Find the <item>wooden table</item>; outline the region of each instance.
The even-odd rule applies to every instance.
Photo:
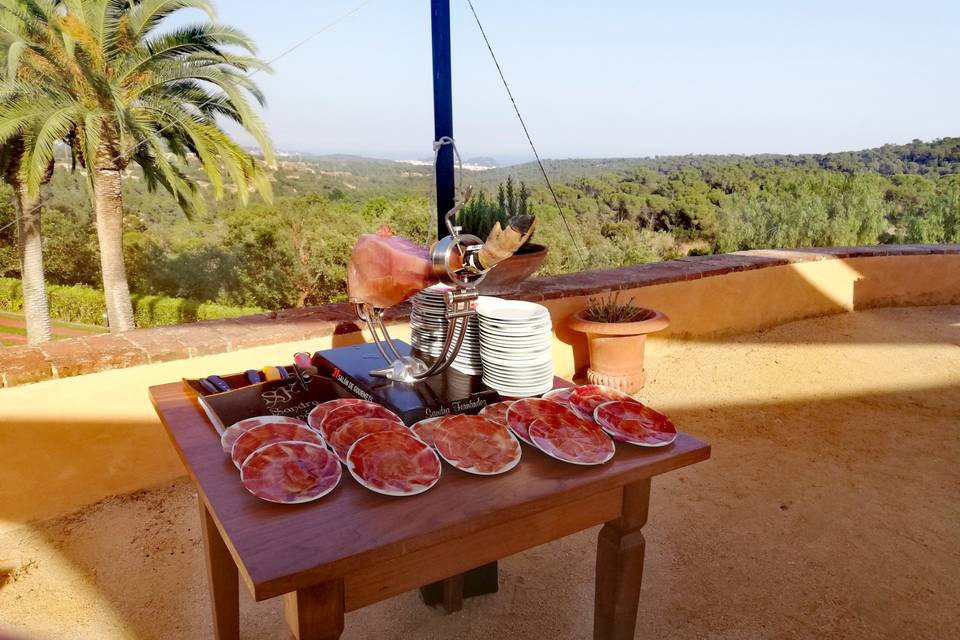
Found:
[[[304,640],[338,639],[344,627],[344,613],[443,579],[445,598],[454,601],[461,596],[463,572],[602,523],[598,541],[594,622],[594,639],[633,639],[641,583],[645,542],[640,528],[647,522],[651,477],[708,459],[710,446],[684,433],[669,447],[648,450],[620,444],[612,462],[596,467],[580,467],[558,462],[524,444],[521,464],[503,476],[477,477],[444,465],[440,482],[427,493],[407,498],[381,496],[359,486],[347,473],[333,493],[318,501],[301,505],[277,505],[257,499],[242,488],[237,470],[221,451],[218,438],[192,393],[180,382],[150,388],[151,399],[198,492],[216,639],[222,640],[239,638],[238,570],[256,601],[284,595],[286,616],[295,637]]]

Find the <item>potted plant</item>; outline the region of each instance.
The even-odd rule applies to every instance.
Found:
[[[533,215],[532,206],[529,202],[529,193],[524,183],[520,182],[520,188],[516,189],[512,177],[508,177],[506,183],[499,185],[496,200],[487,199],[482,190],[465,205],[459,214],[457,222],[464,233],[471,234],[485,240],[496,223],[505,229],[510,218],[516,215]],[[546,246],[533,243],[529,239],[513,256],[500,263],[489,272],[479,286],[480,294],[492,294],[508,292],[539,269],[547,254]]]
[[[620,302],[618,292],[602,297],[589,299],[586,308],[574,314],[568,322],[569,328],[587,334],[590,361],[587,376],[591,383],[609,386],[632,394],[642,388],[645,382],[644,353],[647,334],[665,329],[669,324],[669,318],[662,312],[652,309],[635,306],[632,298],[626,302]]]

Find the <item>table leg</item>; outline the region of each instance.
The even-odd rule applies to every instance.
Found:
[[[447,614],[462,610],[462,599],[495,593],[499,590],[498,579],[498,563],[495,561],[450,578],[426,585],[420,589],[421,597],[425,604],[432,606],[441,605]]]
[[[461,574],[442,581],[442,605],[446,613],[452,613],[462,610],[464,591],[464,575]]]
[[[647,479],[624,487],[622,512],[620,518],[606,523],[601,529],[598,540],[596,574],[594,640],[632,640],[634,636],[643,569],[645,542],[641,529],[647,521],[651,480]]]
[[[237,568],[203,499],[199,497],[201,528],[204,545],[208,582],[208,586],[214,625],[214,636],[216,640],[237,640],[239,636],[239,585]]]
[[[339,638],[344,628],[344,584],[342,578],[299,590],[284,595],[284,605],[286,619],[296,640],[334,640]]]

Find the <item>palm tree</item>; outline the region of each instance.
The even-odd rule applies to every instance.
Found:
[[[37,345],[51,340],[52,333],[43,263],[41,228],[41,218],[42,204],[39,195],[33,196],[27,190],[21,174],[21,166],[23,143],[21,138],[15,138],[0,146],[0,175],[13,189],[14,195],[23,303],[28,345]]]
[[[106,305],[112,331],[124,331],[135,327],[123,256],[123,202],[121,174],[132,161],[140,167],[149,188],[165,187],[188,216],[204,207],[202,194],[183,168],[194,160],[212,185],[214,198],[224,198],[226,180],[231,180],[243,203],[254,188],[268,200],[272,195],[265,166],[233,140],[219,125],[218,118],[235,122],[252,135],[263,151],[265,163],[273,163],[273,152],[264,125],[249,104],[250,95],[262,106],[265,98],[248,75],[269,67],[255,57],[256,49],[249,37],[233,28],[209,22],[160,30],[169,17],[179,11],[198,8],[214,20],[213,7],[205,0],[0,0],[6,15],[0,18],[0,31],[20,34],[14,61],[29,61],[34,94],[0,98],[0,143],[22,133],[30,122],[39,122],[35,135],[24,138],[25,174],[28,191],[36,193],[42,180],[41,170],[52,159],[56,140],[67,139],[77,162],[85,168],[95,210]]]
[[[26,187],[24,172],[24,136],[13,136],[0,145],[0,178],[13,187],[23,303],[28,344],[35,345],[49,341],[52,337],[52,332],[43,263],[41,224],[42,201],[39,193],[31,193]],[[15,40],[0,30],[0,92],[8,94],[16,90],[16,78],[10,75],[9,52]],[[45,179],[49,177],[52,166],[50,162]]]

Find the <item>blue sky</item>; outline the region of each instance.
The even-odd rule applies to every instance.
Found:
[[[820,152],[866,148],[886,143],[960,135],[960,2],[950,0],[851,1],[647,1],[473,0],[542,155],[553,158],[701,153]],[[264,115],[278,148],[323,153],[349,153],[388,158],[422,158],[430,155],[432,124],[429,0],[371,0],[355,13],[275,63],[275,74],[257,76],[270,101]],[[456,139],[464,157],[489,156],[511,163],[532,157],[465,1],[451,0],[453,19],[454,111]],[[243,29],[257,40],[262,58],[270,59],[359,5],[362,0],[218,0],[219,20]]]

